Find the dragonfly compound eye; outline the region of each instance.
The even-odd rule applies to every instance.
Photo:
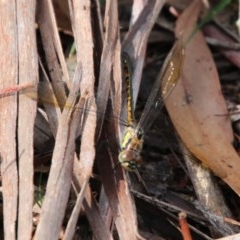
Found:
[[[124,168],[129,171],[134,171],[139,167],[141,166],[142,160],[141,156],[140,156],[139,152],[138,152],[131,150],[124,150],[126,151],[122,151],[119,155],[119,161]]]

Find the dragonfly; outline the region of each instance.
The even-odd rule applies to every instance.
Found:
[[[168,97],[176,85],[181,73],[181,70],[184,57],[184,45],[182,40],[180,37],[175,43],[165,60],[161,71],[154,84],[142,114],[138,123],[136,120],[134,114],[132,87],[132,65],[129,57],[127,53],[122,53],[122,62],[123,80],[125,84],[125,88],[127,101],[127,117],[126,121],[123,121],[125,126],[127,127],[123,135],[122,141],[120,145],[120,151],[118,157],[119,164],[125,169],[129,171],[136,171],[141,166],[143,161],[141,154],[143,146],[145,134],[153,124],[161,110],[167,97]],[[37,91],[31,91],[32,86],[28,86],[24,86],[20,89],[27,89],[22,93],[33,100],[49,105],[57,106],[58,104],[55,98],[52,99],[44,94],[46,87],[44,84],[40,83],[37,89],[42,89],[40,97],[37,95]]]
[[[118,157],[119,162],[123,168],[129,171],[136,171],[141,165],[143,161],[141,155],[144,139],[145,134],[154,123],[160,111],[163,106],[166,99],[171,93],[173,89],[174,89],[181,74],[181,70],[184,58],[184,46],[183,42],[181,38],[179,38],[174,45],[171,50],[164,62],[162,69],[154,84],[146,104],[143,112],[138,123],[136,121],[134,116],[133,103],[132,92],[131,71],[131,65],[129,57],[125,52],[123,55],[123,74],[125,78],[126,91],[127,99],[127,120],[128,126],[125,131],[121,145],[121,150]]]

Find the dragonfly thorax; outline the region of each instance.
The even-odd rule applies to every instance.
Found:
[[[121,148],[121,152],[119,154],[118,159],[120,163],[126,170],[131,171],[135,171],[141,165],[142,161],[141,153],[143,145],[143,138],[142,134],[137,134],[136,129],[132,127],[128,127],[124,135]]]

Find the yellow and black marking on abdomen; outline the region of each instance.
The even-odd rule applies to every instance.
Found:
[[[123,75],[124,84],[125,82],[127,101],[127,124],[130,126],[134,126],[136,123],[134,115],[133,102],[133,98],[132,79],[132,68],[130,59],[127,53],[123,51],[122,56]]]

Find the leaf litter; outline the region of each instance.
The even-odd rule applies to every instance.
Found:
[[[130,239],[140,238],[138,227],[143,238],[151,233],[145,226],[150,226],[156,232],[150,236],[176,239],[180,237],[179,233],[173,223],[177,224],[178,220],[175,213],[182,210],[187,212],[191,221],[190,225],[201,225],[202,236],[195,228],[194,239],[212,239],[206,235],[212,236],[216,234],[223,236],[238,231],[229,226],[230,230],[223,227],[225,222],[220,218],[216,224],[217,217],[233,217],[224,211],[225,202],[216,211],[213,207],[217,200],[213,200],[213,205],[204,205],[203,202],[213,198],[213,190],[204,189],[198,192],[201,187],[197,183],[209,182],[212,177],[215,186],[219,184],[207,169],[207,175],[201,175],[190,168],[187,160],[186,165],[190,175],[198,176],[197,180],[192,179],[194,190],[189,182],[189,178],[181,168],[179,162],[184,165],[180,150],[189,158],[193,154],[208,168],[229,185],[239,195],[238,172],[238,161],[239,157],[232,146],[233,134],[228,117],[218,117],[227,113],[227,108],[220,92],[219,78],[217,77],[215,64],[206,46],[204,38],[197,33],[193,37],[186,45],[186,55],[181,79],[173,93],[167,98],[166,106],[177,132],[183,143],[178,148],[176,138],[169,151],[167,142],[171,143],[171,139],[158,138],[158,122],[167,122],[164,114],[157,119],[154,127],[147,134],[144,155],[147,168],[139,169],[147,188],[147,193],[151,192],[153,196],[146,202],[146,198],[141,192],[141,182],[129,173],[124,172],[119,166],[113,171],[117,163],[118,144],[121,132],[116,121],[106,121],[101,117],[90,113],[94,111],[102,113],[106,111],[107,119],[119,119],[121,100],[121,73],[120,58],[121,48],[116,7],[116,3],[107,1],[105,27],[109,38],[103,39],[103,49],[102,60],[99,55],[95,61],[100,63],[99,73],[103,82],[99,83],[102,88],[97,95],[106,99],[97,102],[106,105],[95,110],[94,97],[89,101],[88,96],[94,96],[95,87],[93,83],[93,65],[89,64],[93,55],[87,43],[81,55],[78,50],[83,46],[81,40],[81,31],[76,24],[73,28],[76,40],[78,60],[82,62],[84,71],[80,90],[84,97],[80,99],[78,107],[66,107],[63,112],[69,112],[68,119],[61,128],[65,114],[53,107],[52,113],[54,119],[51,124],[51,131],[56,138],[48,185],[43,206],[46,215],[40,215],[40,222],[35,235],[36,239],[41,239],[51,235],[54,239],[61,228],[62,218],[66,220],[65,211],[68,199],[60,192],[68,193],[71,179],[74,200],[83,185],[83,190],[77,198],[78,205],[74,211],[75,219],[67,229],[65,238],[71,239],[73,235],[78,236],[73,226],[78,225],[76,218],[79,212],[85,213],[91,228],[96,239],[116,239],[116,233],[120,239]],[[144,33],[143,19],[147,19],[151,22],[155,18],[162,5],[161,1],[156,1],[156,11],[151,20],[147,16],[153,11],[155,0],[144,11],[138,10],[140,14],[140,20],[133,24],[127,36],[136,37],[132,43],[126,36],[122,47],[129,52],[135,68],[138,83],[135,82],[134,94],[136,98],[141,78],[145,52],[147,61],[153,61],[152,78],[156,78],[155,72],[160,71],[160,66],[156,68],[156,61],[160,59],[155,46],[147,43],[151,36],[150,30],[154,24],[148,23],[149,31]],[[186,9],[177,21],[176,36],[187,38],[194,27],[195,21],[191,16],[187,16],[187,25],[183,17],[190,10]],[[39,25],[44,36],[45,52],[49,52],[46,46],[52,46],[59,41],[56,36],[57,30],[53,22],[55,38],[47,35],[44,29],[44,20],[41,15],[37,18],[43,22]],[[64,166],[58,174],[64,174],[66,166],[66,175],[58,179],[60,185],[54,184],[54,192],[59,198],[53,199],[50,189],[54,168],[59,168],[62,161]],[[82,134],[80,157],[74,150],[74,137],[79,130]],[[65,69],[61,47],[58,46],[58,56],[62,65],[48,63],[48,69]],[[72,5],[70,9],[72,22],[79,22],[78,16],[72,13],[82,7],[73,1],[69,1]],[[25,87],[23,84],[12,88],[4,88],[2,94],[8,95]],[[169,38],[163,38],[157,49],[170,48]],[[147,175],[153,175],[157,176],[152,183],[156,190],[149,188]],[[183,198],[187,196],[194,197],[195,191],[198,201],[195,208],[193,202]],[[59,216],[53,228],[48,228],[48,219],[55,218]],[[108,143],[101,151],[97,148],[97,142],[102,143],[107,139]],[[63,87],[56,82],[52,92],[56,93]],[[66,136],[56,137],[68,131],[69,120],[73,124]],[[211,234],[207,227],[209,219],[214,229]],[[51,80],[62,74],[50,73]],[[92,110],[82,112],[82,117],[80,117],[81,111],[74,110],[88,108]],[[112,33],[111,28],[113,23],[118,32]],[[65,204],[59,212],[59,201]],[[161,206],[156,207],[153,202],[162,202]],[[97,129],[97,140],[95,136],[96,123],[100,125]],[[142,103],[140,90],[138,108]],[[85,27],[89,27],[88,21],[81,23]],[[65,81],[68,82],[67,72],[64,72]],[[68,141],[68,136],[72,139],[63,146],[63,141]],[[188,79],[197,79],[192,83],[188,83]],[[231,193],[232,201],[238,198]],[[103,81],[113,78],[113,83]],[[64,152],[68,153],[65,160],[59,160],[64,158]],[[110,93],[111,105],[107,105]],[[109,113],[112,104],[114,113]],[[137,110],[136,115],[141,115],[141,110]],[[93,197],[93,192],[98,192],[97,197]],[[94,165],[95,154],[98,165]],[[132,188],[135,198],[134,202],[131,192]],[[182,85],[184,92],[178,92]],[[140,39],[137,31],[143,34]],[[196,164],[198,168],[202,169],[201,164]],[[96,4],[92,10],[97,12]],[[84,120],[83,124],[79,122],[79,118]],[[50,208],[48,199],[52,199]],[[91,177],[100,174],[96,179]],[[140,223],[137,227],[137,216]],[[58,95],[54,103],[59,101]],[[51,116],[47,113],[47,120]],[[223,197],[217,196],[218,200]],[[59,105],[63,106],[60,100]],[[199,220],[196,215],[200,216]]]

